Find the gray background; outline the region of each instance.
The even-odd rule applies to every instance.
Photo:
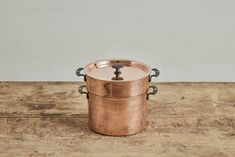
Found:
[[[153,67],[158,67],[161,72],[161,76],[154,81],[235,81],[235,10],[235,0],[166,0],[162,1],[154,0],[82,0],[0,0],[0,81],[47,81],[70,81],[79,80],[75,75],[75,70],[79,67],[96,60],[111,58],[122,58],[139,60],[148,64]]]

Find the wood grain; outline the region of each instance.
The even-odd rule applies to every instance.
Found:
[[[149,102],[149,112],[148,125],[147,129],[135,135],[124,137],[113,137],[100,135],[88,129],[87,124],[87,101],[84,95],[78,95],[77,88],[82,83],[66,82],[0,82],[0,157],[6,157],[21,156],[32,157],[85,156],[140,156],[183,157],[181,156],[194,157],[200,156],[207,157],[235,157],[235,83],[158,83],[159,93],[155,96],[151,96]]]

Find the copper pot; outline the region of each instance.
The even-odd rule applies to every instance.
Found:
[[[104,60],[91,63],[84,68],[80,68],[75,72],[79,76],[83,76],[86,84],[79,87],[79,93],[87,95],[89,108],[88,116],[89,118],[89,128],[97,132],[102,134],[118,136],[134,134],[142,130],[146,127],[147,115],[147,100],[149,95],[153,95],[157,93],[157,88],[154,86],[149,86],[149,82],[151,82],[151,78],[159,76],[159,72],[156,68],[152,69],[155,73],[151,76],[151,68],[147,65],[140,62],[127,60]],[[82,70],[84,70],[84,74],[80,74]],[[83,89],[86,88],[86,91]]]

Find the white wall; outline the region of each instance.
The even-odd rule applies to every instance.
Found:
[[[95,60],[110,58],[123,58],[139,60],[160,69],[162,75],[156,80],[163,81],[235,81],[235,0],[114,0],[4,0],[0,0],[0,81],[28,81],[32,80],[69,81],[79,80],[75,75],[75,71],[79,66],[83,66]]]

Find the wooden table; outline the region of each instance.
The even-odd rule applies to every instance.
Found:
[[[158,83],[159,93],[155,96],[151,96],[149,102],[149,120],[147,129],[135,135],[124,137],[113,137],[100,135],[88,129],[87,124],[87,101],[84,95],[79,95],[77,89],[80,83],[66,82],[2,82],[0,85],[0,157],[56,157],[60,156],[79,157],[96,156],[109,157],[122,156],[129,157],[134,156],[185,157],[197,156],[206,157],[235,157],[235,83]]]

